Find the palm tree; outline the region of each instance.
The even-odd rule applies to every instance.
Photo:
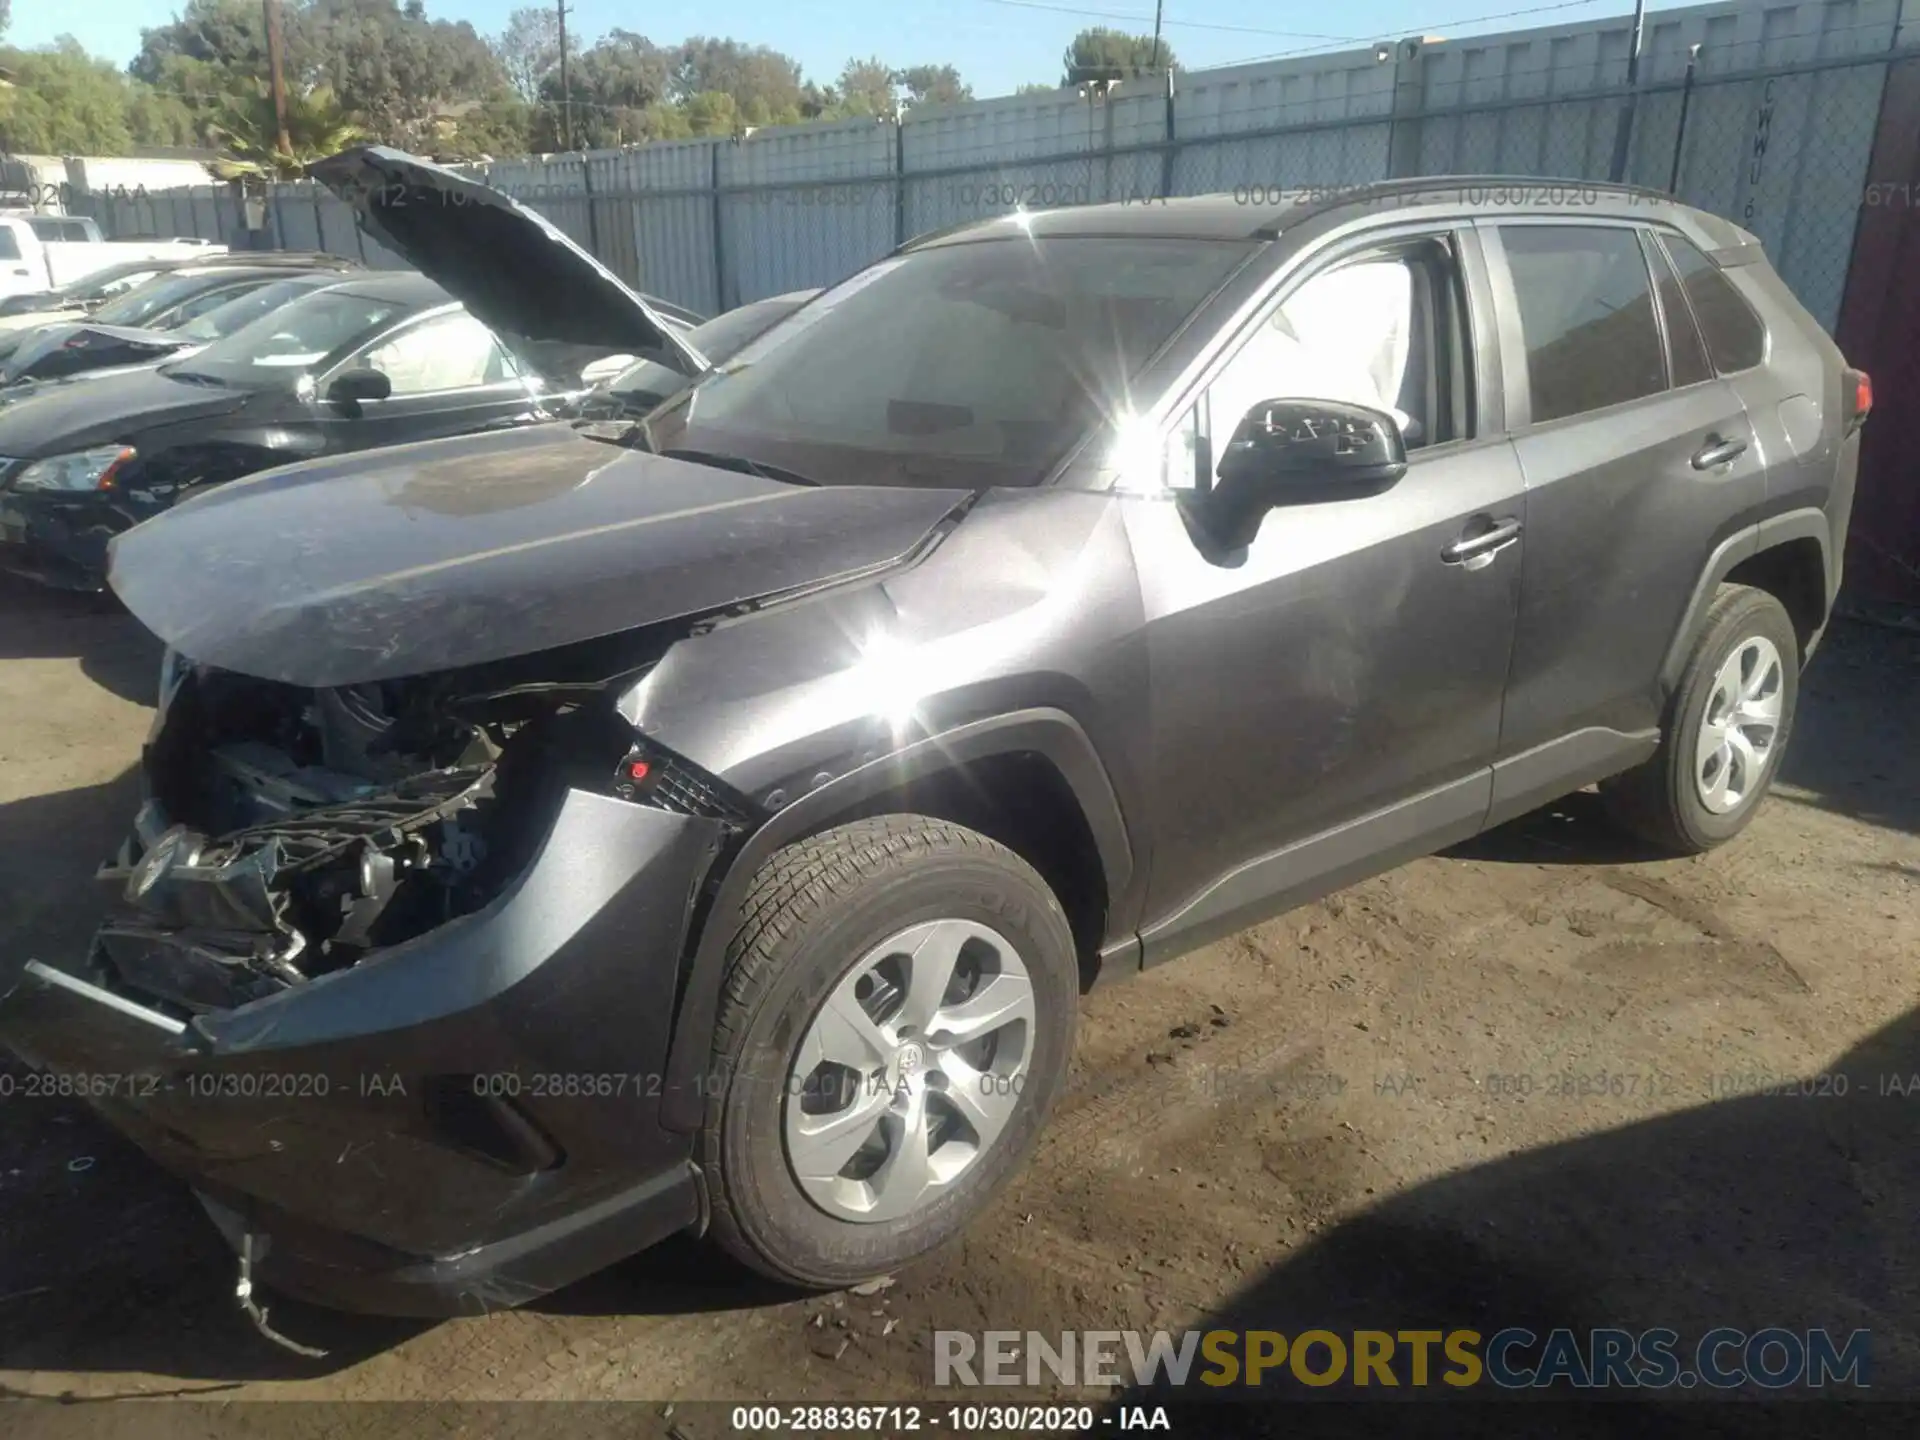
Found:
[[[222,180],[250,178],[291,180],[301,177],[308,163],[332,155],[361,139],[364,133],[350,114],[340,106],[331,87],[322,85],[303,91],[290,91],[286,97],[286,129],[291,149],[287,154],[278,149],[278,122],[270,90],[262,83],[254,95],[228,106],[208,128],[210,138],[227,152],[227,157],[210,163],[209,168]]]

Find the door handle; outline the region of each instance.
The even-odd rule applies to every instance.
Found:
[[[1744,439],[1722,439],[1718,437],[1710,437],[1707,443],[1691,457],[1692,468],[1703,471],[1731,462],[1746,452],[1749,443]]]
[[[1446,564],[1467,564],[1469,568],[1481,568],[1474,561],[1489,562],[1494,554],[1517,540],[1522,532],[1522,522],[1514,517],[1498,521],[1491,529],[1465,535],[1442,549],[1441,558]]]

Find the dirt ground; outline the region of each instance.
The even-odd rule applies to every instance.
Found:
[[[741,1276],[693,1241],[676,1241],[521,1311],[431,1326],[342,1316],[280,1302],[275,1323],[330,1355],[306,1361],[264,1343],[233,1306],[234,1262],[185,1192],[81,1112],[39,1099],[0,1102],[0,1385],[17,1397],[407,1400],[675,1400],[905,1400],[930,1394],[934,1329],[1186,1328],[1206,1317],[1278,1330],[1526,1325],[1870,1329],[1876,1393],[1920,1398],[1920,1232],[1913,1223],[1920,1112],[1920,636],[1840,625],[1809,674],[1783,785],[1744,837],[1706,859],[1652,862],[1604,826],[1588,794],[1262,926],[1086,1001],[1073,1087],[1031,1167],[965,1240],[876,1295],[797,1298]],[[133,621],[84,602],[0,589],[0,955],[57,955],[85,942],[94,917],[89,875],[128,821],[157,652]],[[312,1415],[299,1434],[390,1427],[340,1423],[336,1407],[246,1407]],[[682,1440],[726,1433],[715,1412],[687,1411]],[[65,1407],[13,1407],[15,1435]],[[1757,1093],[1787,1077],[1818,1077],[1807,1095]]]

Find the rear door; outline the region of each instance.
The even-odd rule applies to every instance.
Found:
[[[1512,669],[1499,748],[1503,761],[1527,756],[1531,786],[1497,787],[1494,821],[1642,757],[1661,720],[1660,667],[1709,554],[1764,498],[1764,456],[1738,394],[1712,372],[1684,305],[1668,316],[1656,299],[1656,276],[1671,301],[1675,297],[1665,263],[1641,225],[1582,217],[1576,221],[1521,219],[1481,224],[1499,309],[1508,415],[1526,484],[1526,552]]]
[[[319,379],[315,404],[328,451],[355,450],[448,436],[529,419],[537,413],[537,398],[511,354],[479,320],[457,309],[420,317],[380,336]],[[388,398],[343,405],[326,399],[331,381],[352,370],[375,370],[387,376],[393,388]]]

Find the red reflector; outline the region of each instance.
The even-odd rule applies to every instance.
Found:
[[[637,781],[646,778],[650,771],[650,765],[644,761],[632,761],[627,768],[630,778]]]
[[[1856,416],[1864,418],[1871,410],[1873,405],[1873,395],[1871,377],[1867,372],[1854,372],[1856,381],[1854,403],[1854,409]]]

